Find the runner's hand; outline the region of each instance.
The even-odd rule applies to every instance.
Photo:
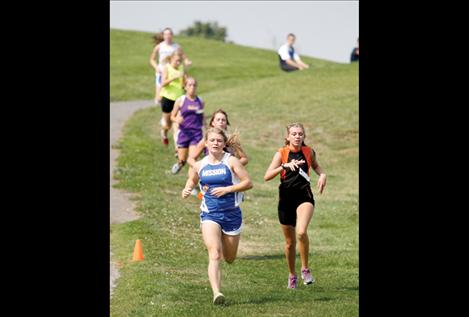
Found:
[[[326,185],[326,174],[321,174],[318,180],[317,185],[318,190],[321,195]]]
[[[191,195],[192,188],[191,190],[191,188],[187,188],[187,187],[183,189],[182,192],[182,198],[186,198],[190,195]]]
[[[298,168],[299,168],[299,165],[301,165],[305,163],[305,161],[303,160],[293,160],[288,163],[284,164],[285,167],[290,168],[291,171],[295,171],[295,167]]]
[[[176,122],[179,124],[182,124],[184,120],[184,119],[180,113],[179,111],[178,114],[176,118]]]
[[[211,190],[211,194],[217,197],[220,197],[226,194],[230,193],[230,186],[226,186],[228,187],[218,187]]]

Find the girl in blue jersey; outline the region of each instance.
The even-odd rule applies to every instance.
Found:
[[[310,184],[310,168],[319,176],[317,183],[317,187],[320,194],[322,193],[326,184],[326,175],[318,164],[314,150],[304,144],[305,134],[305,129],[301,123],[295,123],[287,126],[287,136],[285,140],[285,146],[276,152],[270,165],[265,173],[264,180],[268,181],[280,174],[280,178],[278,212],[278,216],[285,239],[285,254],[289,271],[288,288],[293,289],[297,288],[297,277],[295,268],[296,248],[296,241],[298,237],[301,262],[301,276],[305,285],[313,284],[314,280],[308,265],[309,245],[309,239],[307,233],[308,226],[313,215],[314,205],[314,200]]]
[[[182,192],[182,198],[188,197],[197,183],[204,194],[202,199],[200,216],[202,235],[209,255],[208,275],[213,293],[213,304],[224,304],[224,295],[220,292],[221,284],[221,277],[220,262],[223,257],[227,263],[232,263],[236,257],[239,242],[242,223],[242,213],[239,207],[243,197],[243,192],[253,187],[251,180],[245,168],[237,158],[223,150],[228,139],[222,129],[215,128],[209,128],[205,135],[205,144],[208,149],[208,155],[194,164],[194,168],[190,169],[189,177]]]

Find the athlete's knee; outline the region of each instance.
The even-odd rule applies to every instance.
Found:
[[[285,242],[285,246],[287,249],[291,249],[296,247],[296,241],[292,239],[287,239]]]
[[[301,241],[304,241],[308,239],[307,231],[305,230],[299,230],[298,232],[297,230],[296,236],[297,234],[297,239]]]
[[[222,258],[222,253],[220,249],[215,247],[214,248],[210,248],[208,251],[209,255],[209,259],[211,260],[220,261]]]
[[[229,257],[225,257],[225,261],[229,264],[231,264],[235,261],[236,257],[237,256],[227,256]]]

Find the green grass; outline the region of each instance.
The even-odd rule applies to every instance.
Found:
[[[187,37],[175,37],[175,41],[181,45],[187,55],[194,63],[189,70],[191,75],[200,81],[199,93],[204,94],[211,91],[216,91],[257,79],[283,75],[278,67],[278,58],[276,53],[272,51],[239,46],[218,41]],[[154,98],[154,85],[155,80],[154,71],[149,62],[149,57],[154,46],[151,37],[152,33],[110,30],[110,98],[111,102],[117,101],[150,99]],[[316,59],[304,58],[308,62],[314,61],[316,68],[323,68],[329,63]]]
[[[246,193],[246,199],[242,206],[245,227],[242,233],[238,259],[231,265],[222,264],[222,290],[229,300],[226,307],[212,307],[212,296],[207,275],[207,255],[199,229],[199,201],[192,197],[184,200],[179,197],[187,176],[187,167],[174,177],[168,172],[174,161],[171,146],[164,149],[158,135],[158,123],[161,113],[160,109],[152,108],[139,111],[127,122],[119,146],[121,150],[114,176],[120,181],[117,187],[139,194],[137,210],[143,218],[129,223],[111,226],[111,243],[115,261],[120,263],[120,275],[111,302],[111,316],[358,316],[358,64],[345,65],[305,58],[312,66],[310,70],[288,74],[279,71],[275,55],[271,52],[201,39],[178,39],[196,66],[189,71],[199,80],[200,94],[206,100],[207,114],[221,106],[229,113],[232,129],[239,128],[242,143],[251,161],[247,168],[255,187]],[[310,238],[310,264],[317,282],[311,287],[300,286],[296,291],[286,290],[287,269],[283,251],[283,239],[277,219],[277,179],[264,183],[263,175],[276,149],[281,147],[286,124],[293,121],[303,122],[307,130],[306,143],[316,148],[319,162],[328,175],[328,182],[324,195],[318,195],[315,186],[317,175],[313,175],[313,190],[316,200],[316,209],[308,231]],[[152,73],[145,65],[151,49],[147,42],[151,34],[111,30],[111,95],[117,100],[152,98]],[[143,262],[130,262],[135,239],[141,239],[145,258]],[[138,91],[138,81],[147,73],[150,82],[148,92]],[[297,269],[301,265],[297,256]],[[144,65],[137,65],[140,59]]]

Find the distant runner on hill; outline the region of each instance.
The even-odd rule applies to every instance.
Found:
[[[154,37],[155,46],[152,51],[150,58],[150,65],[154,68],[155,72],[155,98],[154,100],[155,104],[159,105],[161,101],[160,93],[162,82],[162,75],[164,67],[166,63],[166,58],[172,54],[178,49],[180,49],[180,52],[184,61],[184,66],[187,67],[191,65],[192,63],[185,54],[182,50],[181,46],[173,41],[173,32],[171,28],[167,27],[161,33],[157,33]]]

